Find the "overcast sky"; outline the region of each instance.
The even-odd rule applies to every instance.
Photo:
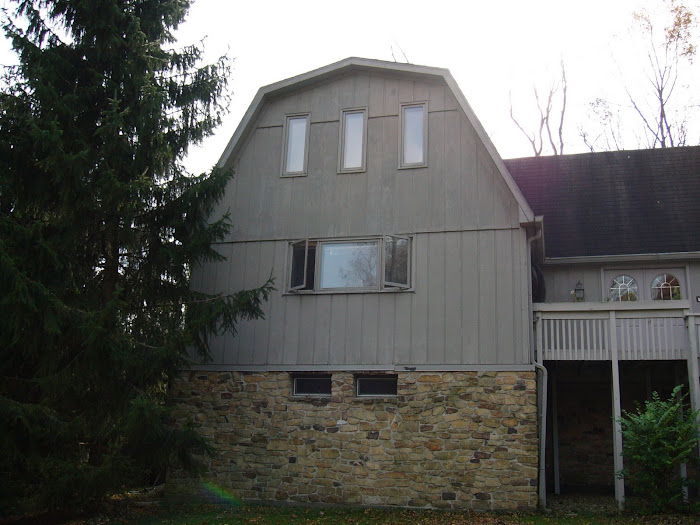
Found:
[[[628,34],[634,10],[650,2],[603,0],[576,2],[562,0],[473,2],[356,0],[351,2],[288,0],[233,2],[222,0],[195,0],[186,23],[177,33],[182,44],[193,43],[205,37],[206,59],[210,60],[225,52],[235,59],[230,84],[233,94],[229,116],[213,137],[189,153],[188,166],[195,171],[205,171],[216,162],[259,87],[314,69],[350,56],[400,61],[449,68],[503,158],[532,155],[531,147],[509,118],[509,90],[512,94],[516,113],[527,124],[534,124],[532,88],[534,83],[544,93],[560,73],[560,59],[565,61],[569,88],[565,134],[565,154],[586,151],[577,129],[584,121],[588,103],[600,96],[624,101],[624,85],[618,69],[630,68],[644,59],[644,51]],[[686,82],[700,87],[697,65],[687,75]],[[692,144],[700,143],[700,135],[689,137]]]

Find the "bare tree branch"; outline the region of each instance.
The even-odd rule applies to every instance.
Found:
[[[554,82],[551,85],[547,94],[546,103],[541,103],[539,91],[536,86],[533,86],[533,92],[536,106],[539,113],[539,121],[536,132],[529,133],[518,120],[514,115],[512,99],[512,93],[509,92],[510,112],[511,118],[518,128],[529,141],[535,156],[541,156],[544,146],[544,133],[546,132],[549,145],[554,155],[562,155],[564,146],[563,135],[563,127],[566,105],[566,95],[567,85],[563,60],[561,64],[562,70],[562,78],[560,83]],[[561,87],[562,94],[562,106],[559,118],[559,123],[557,128],[558,136],[558,144],[555,142],[552,130],[553,125],[552,118],[553,107],[555,98]]]
[[[540,137],[540,145],[538,149],[536,142],[536,137],[533,132],[532,136],[524,129],[514,115],[513,110],[512,95],[509,91],[510,112],[510,116],[513,121],[530,143],[533,150],[535,156],[540,156],[542,148],[541,139],[541,134]]]
[[[658,13],[653,14],[646,10],[636,11],[633,16],[637,30],[646,43],[646,54],[647,62],[643,74],[649,84],[647,91],[634,91],[633,87],[640,86],[639,82],[625,81],[624,86],[628,101],[630,112],[641,121],[641,131],[633,126],[629,127],[627,133],[636,136],[638,148],[642,137],[648,148],[685,146],[687,135],[688,109],[693,106],[679,107],[677,100],[677,90],[681,76],[681,58],[691,63],[696,51],[692,41],[692,32],[695,27],[695,13],[684,4],[684,0],[666,0],[664,10],[667,20],[665,24],[659,21]],[[590,106],[604,129],[604,140],[609,147],[613,143],[619,148],[623,146],[619,127],[614,129],[615,121],[598,100]],[[579,131],[584,143],[590,149],[594,148],[601,135],[591,142],[591,135]],[[618,70],[622,78],[626,77],[618,63]]]

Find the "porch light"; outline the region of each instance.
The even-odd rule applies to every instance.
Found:
[[[583,302],[584,300],[584,288],[581,282],[579,281],[578,281],[572,293],[574,297],[574,302]]]

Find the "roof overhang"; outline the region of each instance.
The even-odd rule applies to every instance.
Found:
[[[651,253],[629,254],[606,255],[596,256],[581,256],[563,257],[545,258],[544,263],[547,266],[578,265],[594,265],[624,263],[657,263],[697,261],[700,260],[700,252],[674,252],[672,253]]]

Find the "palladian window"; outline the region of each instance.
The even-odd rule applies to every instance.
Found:
[[[610,297],[612,301],[638,301],[638,286],[635,280],[631,277],[627,275],[619,275],[613,279],[610,289]]]
[[[681,295],[680,284],[677,278],[671,274],[664,273],[656,277],[653,281],[651,286],[652,300],[681,300]]]

